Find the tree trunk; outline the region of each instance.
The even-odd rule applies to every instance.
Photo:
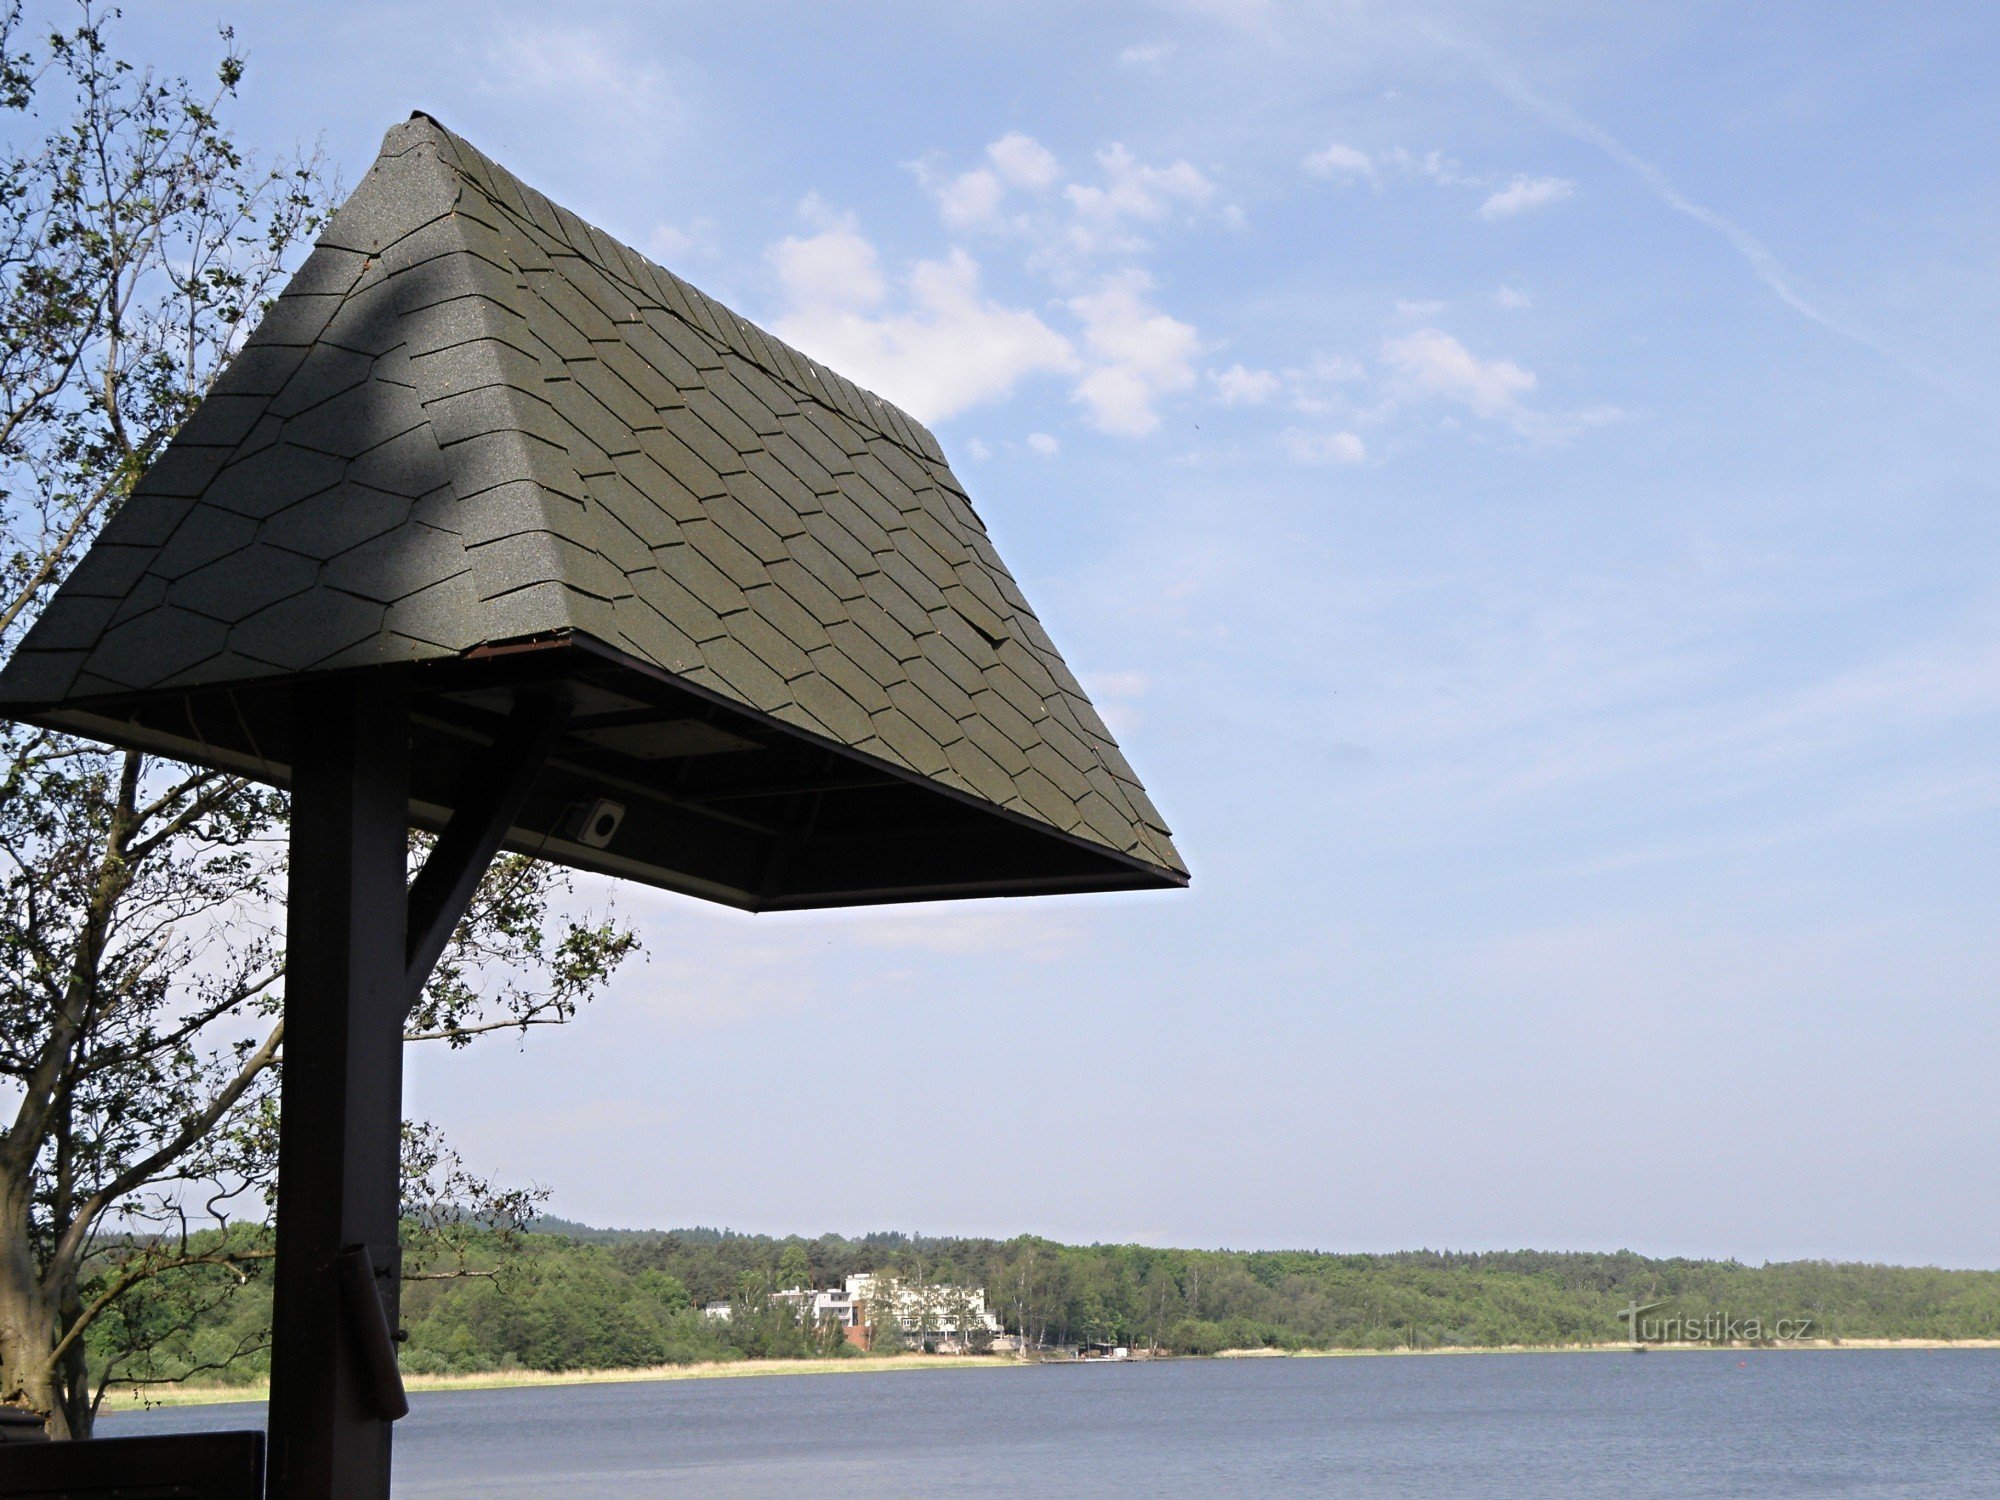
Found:
[[[55,1438],[88,1437],[90,1428],[88,1402],[60,1389],[59,1374],[48,1357],[58,1340],[59,1311],[42,1286],[29,1237],[29,1186],[19,1177],[0,1185],[0,1399],[47,1414],[48,1431]]]

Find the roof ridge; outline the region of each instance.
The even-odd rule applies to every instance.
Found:
[[[511,246],[480,244],[474,232],[480,221],[462,212],[465,176],[453,137],[430,116],[416,111],[410,123],[424,121],[433,131],[392,128],[384,147],[401,136],[404,144],[392,157],[408,177],[414,160],[428,154],[459,186],[448,211],[378,244],[351,297],[375,281],[397,280],[396,304],[407,312],[463,297],[474,307],[487,302],[495,310],[475,312],[455,341],[408,356],[403,365],[437,449],[471,438],[488,444],[472,483],[450,479],[451,503],[413,521],[449,529],[462,546],[467,570],[487,607],[520,617],[523,633],[583,628],[572,592],[547,581],[562,575],[560,506],[584,502],[578,482],[561,474],[537,449],[534,394],[514,378],[500,352],[509,346],[499,310],[518,286],[519,268]],[[374,202],[359,186],[349,202],[365,212]],[[453,261],[469,256],[477,269]]]

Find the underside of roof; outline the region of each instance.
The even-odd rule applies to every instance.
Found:
[[[1077,855],[1077,888],[1182,884],[1187,876],[1159,815],[1002,563],[931,434],[901,411],[809,360],[542,196],[421,114],[388,134],[381,156],[213,390],[49,604],[0,678],[0,710],[19,717],[286,780],[284,697],[318,674],[400,667],[435,697],[430,716],[473,745],[490,732],[479,697],[588,657],[578,765],[658,794],[666,761],[682,801],[719,798],[740,812],[809,780],[880,794],[940,793],[964,825],[1053,833]],[[746,904],[824,904],[804,885],[773,878],[771,851],[747,846],[727,877],[660,880]],[[832,871],[819,881],[828,900],[977,892],[941,875],[925,889],[919,862],[837,899]],[[842,813],[816,795],[811,823],[853,817],[852,841],[867,836],[866,796]],[[560,857],[649,879],[581,846]]]

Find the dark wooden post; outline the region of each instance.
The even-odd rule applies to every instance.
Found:
[[[292,791],[288,934],[268,1490],[269,1500],[386,1500],[390,1487],[391,1421],[364,1310],[355,1304],[357,1251],[366,1253],[360,1285],[373,1279],[390,1328],[399,1303],[398,1225],[403,1025],[407,1006],[406,949],[407,797],[410,743],[407,707],[393,673],[370,675],[301,689]]]

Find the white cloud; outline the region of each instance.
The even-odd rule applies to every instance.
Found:
[[[1149,674],[1138,671],[1113,671],[1088,674],[1084,684],[1093,701],[1103,698],[1139,699],[1150,691],[1152,680]]]
[[[655,228],[648,240],[648,249],[657,260],[683,259],[695,256],[712,257],[718,253],[715,222],[708,217],[699,216],[688,221],[684,226],[662,223]]]
[[[1037,457],[1046,458],[1055,458],[1060,452],[1060,442],[1052,435],[1042,432],[1033,432],[1026,437],[1026,445],[1029,451]]]
[[[981,294],[978,265],[962,250],[953,250],[945,259],[919,262],[909,274],[902,310],[886,310],[891,291],[874,249],[849,219],[839,219],[811,237],[785,239],[769,252],[789,305],[773,326],[780,336],[929,422],[1009,394],[1021,380],[1036,373],[1072,370],[1077,365],[1069,341],[1028,310],[1007,308]],[[807,213],[824,212],[809,202]]]
[[[1145,44],[1137,44],[1125,47],[1117,55],[1117,62],[1124,66],[1157,67],[1175,53],[1177,47],[1173,42],[1165,41]]]
[[[1397,315],[1408,317],[1434,317],[1446,310],[1447,304],[1440,300],[1397,300],[1394,309]]]
[[[942,218],[951,228],[964,229],[992,222],[997,215],[1006,189],[994,172],[982,168],[968,171],[950,180],[936,190]]]
[[[1152,306],[1147,297],[1152,281],[1142,270],[1130,269],[1107,279],[1098,290],[1069,300],[1068,307],[1080,320],[1092,366],[1075,388],[1074,397],[1088,408],[1092,423],[1104,432],[1133,436],[1145,435],[1159,427],[1158,402],[1162,397],[1190,388],[1195,382],[1194,361],[1201,345],[1195,329]]]
[[[1138,671],[1114,671],[1088,674],[1084,681],[1086,692],[1114,735],[1122,738],[1137,732],[1144,720],[1140,702],[1150,690],[1152,681],[1149,675]]]
[[[974,461],[983,462],[991,457],[991,450],[987,444],[979,439],[973,438],[968,443],[967,447],[970,455]]]
[[[677,94],[658,65],[635,58],[631,51],[589,27],[570,24],[504,26],[486,47],[492,83],[512,95],[531,93],[549,95],[567,110],[581,106],[593,114],[643,120],[651,124],[673,109]]]
[[[1490,418],[1507,417],[1518,412],[1521,399],[1536,388],[1536,377],[1508,359],[1480,360],[1455,338],[1434,328],[1385,341],[1381,352],[1408,394],[1460,401],[1479,415]]]
[[[1365,381],[1367,373],[1359,361],[1343,355],[1320,353],[1309,365],[1285,369],[1283,378],[1289,394],[1288,404],[1298,412],[1319,415],[1350,412],[1354,404],[1349,389]]]
[[[1526,309],[1532,305],[1531,300],[1527,294],[1515,288],[1503,285],[1496,293],[1494,300],[1499,307],[1510,310]]]
[[[1509,359],[1480,359],[1455,338],[1433,327],[1399,338],[1391,338],[1382,345],[1383,360],[1391,371],[1389,411],[1399,399],[1437,399],[1460,403],[1479,417],[1507,424],[1521,437],[1537,444],[1562,444],[1589,430],[1624,420],[1630,414],[1613,404],[1598,404],[1570,411],[1549,411],[1528,405],[1526,399],[1538,388],[1535,375]]]
[[[1336,141],[1321,150],[1310,154],[1303,159],[1303,167],[1309,174],[1323,178],[1349,180],[1360,178],[1373,181],[1376,176],[1376,166],[1367,152]]]
[[[1116,143],[1096,155],[1105,177],[1103,187],[1072,182],[1064,191],[1079,217],[1109,225],[1128,219],[1154,222],[1165,218],[1176,205],[1199,206],[1214,196],[1214,186],[1199,169],[1183,159],[1164,167],[1152,167],[1140,162],[1126,146]]]
[[[1346,183],[1363,180],[1379,188],[1385,175],[1428,180],[1446,188],[1478,190],[1486,194],[1478,212],[1487,219],[1498,219],[1541,208],[1575,195],[1575,183],[1556,177],[1534,177],[1518,173],[1503,181],[1472,172],[1437,149],[1419,155],[1401,146],[1375,155],[1337,141],[1303,158],[1304,170],[1315,177]]]
[[[828,226],[808,237],[787,237],[768,253],[787,295],[795,306],[854,308],[869,307],[882,302],[887,290],[873,246],[858,232],[851,217],[832,217],[816,197],[801,204],[801,213]]]
[[[1483,187],[1491,184],[1480,178],[1467,174],[1460,164],[1435,149],[1420,157],[1403,148],[1397,148],[1382,157],[1383,165],[1391,166],[1408,175],[1425,178],[1446,187]]]
[[[1277,394],[1282,385],[1281,377],[1270,370],[1250,369],[1239,363],[1225,370],[1208,372],[1208,378],[1216,393],[1217,400],[1224,406],[1249,406],[1263,404]]]
[[[1050,371],[1073,376],[1072,396],[1100,432],[1140,437],[1158,428],[1160,401],[1194,387],[1201,344],[1196,330],[1154,304],[1152,280],[1135,260],[1150,247],[1138,230],[1202,219],[1241,225],[1241,214],[1215,201],[1218,187],[1192,162],[1148,163],[1117,142],[1096,153],[1094,181],[1069,178],[1055,152],[1024,131],[1011,131],[988,143],[982,164],[951,174],[934,159],[915,162],[911,169],[936,202],[945,227],[1022,249],[1022,268],[1057,296],[1048,309],[1008,308],[979,293],[979,267],[962,248],[913,268],[903,297],[850,217],[835,216],[814,198],[802,207],[818,232],[786,239],[769,252],[789,305],[776,330],[926,416],[945,416],[1006,395],[1027,375]],[[1270,398],[1275,376],[1241,369],[1216,377],[1225,401]]]
[[[1287,428],[1279,436],[1281,445],[1288,456],[1297,462],[1311,465],[1358,464],[1366,460],[1366,449],[1362,439],[1352,432],[1312,432],[1297,428]]]
[[[1482,218],[1493,219],[1507,217],[1543,207],[1573,197],[1576,185],[1566,180],[1552,177],[1533,178],[1517,174],[1507,186],[1493,193],[1484,201],[1479,211]]]
[[[1009,185],[1031,191],[1044,191],[1053,186],[1061,176],[1060,164],[1054,154],[1032,137],[1020,132],[1012,132],[987,145],[987,155],[1000,177]]]
[[[957,174],[946,173],[932,158],[911,164],[916,175],[937,202],[947,229],[1003,236],[1027,247],[1025,268],[1071,290],[1113,258],[1128,259],[1151,248],[1143,231],[1200,218],[1213,219],[1234,230],[1246,227],[1240,206],[1218,202],[1218,186],[1191,162],[1177,159],[1162,166],[1145,162],[1118,142],[1095,153],[1096,181],[1069,175],[1054,152],[1030,134],[1015,130],[987,144],[984,163]]]
[[[1288,376],[1308,376],[1317,381],[1342,383],[1355,381],[1364,377],[1365,369],[1359,361],[1349,356],[1323,353],[1315,356],[1311,365],[1295,371],[1287,371]]]
[[[939,181],[927,164],[917,163],[916,172],[938,199],[941,216],[948,227],[959,230],[996,227],[1002,223],[1002,206],[1010,188],[1035,193],[1047,192],[1061,177],[1061,167],[1055,155],[1031,136],[1013,131],[991,142],[985,150],[990,166],[975,168]]]

